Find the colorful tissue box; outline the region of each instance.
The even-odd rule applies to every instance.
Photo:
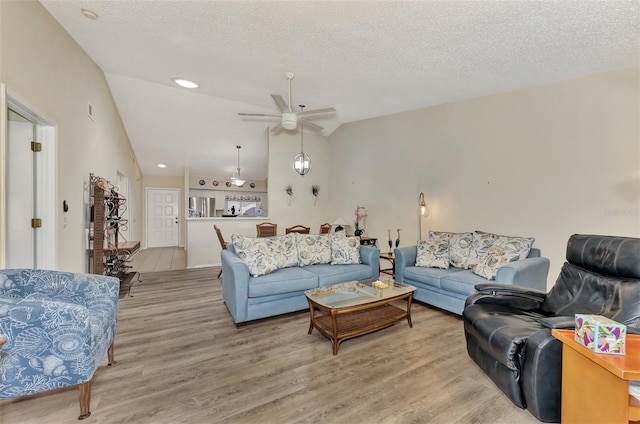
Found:
[[[575,314],[575,341],[597,353],[625,355],[626,326],[610,319],[597,315],[591,315]]]

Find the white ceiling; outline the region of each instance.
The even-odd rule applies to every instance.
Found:
[[[344,123],[591,74],[640,64],[640,1],[281,1],[39,0],[103,70],[144,174],[182,175],[184,167],[189,167],[192,175],[231,175],[237,160],[236,144],[242,145],[240,164],[244,179],[266,179],[267,126],[277,121],[269,118],[240,119],[237,112],[278,113],[270,94],[279,94],[287,99],[287,83],[283,71],[294,71],[292,104],[306,104],[307,110],[334,106],[338,113],[311,120],[325,128],[325,136]],[[189,90],[175,86],[171,79],[180,77],[200,83],[199,89]],[[98,20],[89,20],[81,14],[81,7],[99,14]],[[159,161],[170,165],[163,171],[155,166]]]

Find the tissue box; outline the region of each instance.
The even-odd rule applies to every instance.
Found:
[[[608,318],[596,315],[591,315],[575,314],[575,341],[597,353],[625,355],[626,326]]]

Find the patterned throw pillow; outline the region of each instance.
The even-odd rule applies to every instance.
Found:
[[[433,241],[441,240],[445,238],[448,239],[449,245],[450,264],[455,267],[466,269],[470,268],[470,259],[475,253],[472,248],[473,238],[473,232],[458,233],[429,231],[429,239]]]
[[[274,253],[277,259],[278,268],[284,268],[298,266],[298,258],[297,243],[295,233],[290,233],[283,236],[272,237],[276,250]]]
[[[360,250],[360,237],[336,237],[332,239],[331,248],[331,264],[357,264],[361,263]]]
[[[231,239],[237,255],[248,267],[251,275],[255,277],[268,274],[278,268],[278,242],[271,238],[255,238],[232,234]]]
[[[471,268],[478,263],[484,257],[488,250],[494,243],[497,236],[494,234],[484,232],[475,230],[473,233],[472,249],[468,266]]]
[[[520,261],[528,257],[530,251],[533,244],[535,240],[533,237],[516,237],[508,236],[498,235],[493,245],[504,249],[508,251],[518,253]]]
[[[448,269],[450,264],[449,247],[448,239],[446,238],[436,241],[426,240],[428,241],[419,241],[417,247],[416,266],[423,267],[430,267]]]
[[[474,273],[483,277],[489,280],[494,280],[496,276],[498,268],[514,261],[517,261],[519,257],[518,253],[509,251],[496,246],[491,246],[483,257],[472,269]]]
[[[302,234],[296,233],[296,238],[299,266],[304,266],[308,265],[330,263],[331,261],[331,245],[332,237],[342,237],[345,235],[321,234]]]

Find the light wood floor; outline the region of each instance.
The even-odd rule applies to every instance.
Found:
[[[514,406],[467,356],[460,317],[416,303],[412,309],[414,326],[411,330],[405,322],[371,334],[343,342],[337,356],[332,356],[331,343],[316,331],[308,335],[308,312],[304,311],[250,323],[242,329],[236,329],[222,299],[218,268],[143,273],[142,281],[132,289],[133,297],[121,297],[115,353],[118,364],[107,368],[105,360],[94,377],[91,404],[92,414],[85,423],[277,423],[539,423],[531,414]],[[15,400],[0,401],[0,424],[75,423],[79,410],[76,389],[66,389]]]
[[[129,264],[133,267],[130,271],[136,271],[142,273],[181,270],[186,269],[186,253],[184,249],[180,247],[168,247],[164,248],[155,248],[139,250],[133,257]]]

